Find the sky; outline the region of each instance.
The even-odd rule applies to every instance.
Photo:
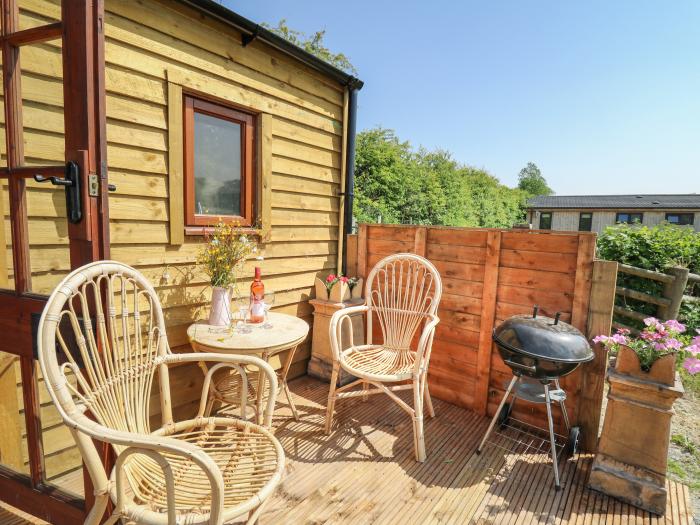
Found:
[[[471,1],[361,0],[346,2],[323,0],[223,0],[224,4],[245,17],[274,25],[284,17],[290,27],[308,34],[325,28],[327,48],[347,54],[365,84],[358,98],[358,130],[380,126],[391,129],[413,145],[449,150],[458,162],[485,169],[511,187],[517,184],[517,173],[529,161],[535,162],[557,194],[673,193],[700,193],[700,1],[680,0],[674,2],[611,0],[580,1],[526,0]]]

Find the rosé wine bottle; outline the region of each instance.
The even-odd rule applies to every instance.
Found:
[[[264,285],[261,279],[261,271],[260,267],[255,267],[255,276],[250,288],[250,298],[249,321],[251,323],[260,323],[264,321],[265,314],[264,301]]]

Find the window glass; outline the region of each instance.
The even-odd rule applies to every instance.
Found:
[[[552,225],[552,213],[550,212],[544,212],[540,214],[540,220],[539,229],[544,229],[548,230],[551,229]]]
[[[241,215],[241,124],[197,112],[194,115],[194,166],[195,188],[195,213],[199,215],[221,215],[236,216]]]
[[[588,212],[581,212],[579,219],[579,228],[578,226],[579,231],[592,231],[592,213]]]
[[[672,224],[681,225],[694,225],[694,213],[666,213],[666,221]]]
[[[621,224],[619,223],[634,224],[641,224],[643,221],[643,213],[633,212],[620,212],[622,213],[617,213],[616,218],[616,223]]]

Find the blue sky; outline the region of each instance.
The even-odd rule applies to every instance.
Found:
[[[518,170],[531,160],[537,164],[557,194],[654,193],[700,193],[700,2],[693,0],[667,1],[622,1],[412,1],[224,0],[225,5],[254,21],[274,24],[285,17],[290,27],[309,33],[325,28],[327,47],[348,55],[366,84],[359,96],[358,130],[379,126],[395,129],[399,137],[414,144],[450,150],[458,161],[486,169],[507,184],[516,185]]]

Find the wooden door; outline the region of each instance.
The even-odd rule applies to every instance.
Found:
[[[0,434],[0,499],[56,525],[81,523],[93,493],[78,453],[70,448],[70,435],[47,398],[37,364],[34,346],[36,323],[52,287],[73,268],[109,256],[104,98],[104,69],[103,0],[46,0],[45,5],[35,1],[25,10],[22,0],[0,0],[5,148],[0,176],[0,206],[4,222],[0,239],[0,387],[0,416],[5,427]]]

